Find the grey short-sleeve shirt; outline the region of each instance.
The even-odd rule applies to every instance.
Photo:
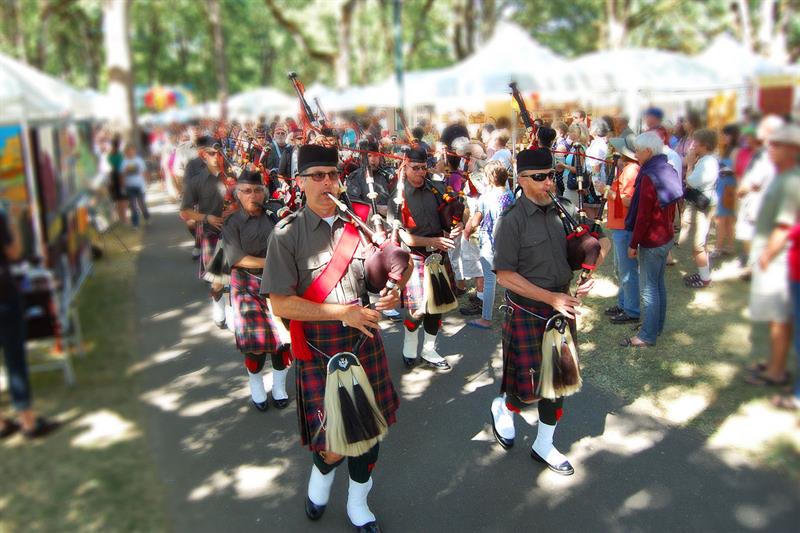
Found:
[[[262,294],[296,295],[301,296],[331,260],[336,246],[344,231],[345,221],[337,215],[332,226],[309,208],[305,207],[299,211],[280,221],[275,228],[269,241],[261,288]],[[325,303],[351,303],[361,298],[366,292],[364,264],[365,250],[360,242],[348,270],[326,299]]]
[[[407,179],[403,184],[403,196],[405,204],[415,224],[414,228],[406,228],[410,234],[425,237],[437,237],[443,235],[443,229],[440,221],[438,209],[438,202],[434,192],[432,183],[426,180],[422,186],[418,188],[414,187]],[[395,218],[393,209],[389,209],[388,218],[390,222]]]
[[[211,174],[207,168],[202,168],[186,185],[181,204],[181,209],[192,209],[196,206],[199,213],[217,216],[222,216],[224,203],[223,196],[224,192],[223,187],[218,177]],[[216,230],[210,225],[204,225],[208,231],[216,233]]]
[[[225,222],[222,230],[223,248],[230,264],[234,265],[246,256],[265,257],[270,236],[276,224],[264,212],[259,216],[251,216],[240,209],[231,215]]]
[[[500,216],[495,228],[495,244],[494,267],[496,271],[504,270],[516,272],[535,285],[550,290],[565,286],[571,281],[573,274],[567,261],[567,243],[565,231],[554,204],[538,206],[522,194],[513,206]]]

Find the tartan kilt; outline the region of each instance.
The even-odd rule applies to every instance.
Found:
[[[402,292],[401,297],[402,306],[407,309],[409,313],[413,315],[421,309],[425,313],[424,286],[424,264],[425,260],[432,252],[421,253],[416,251],[411,251],[411,256],[414,267],[407,283]],[[440,252],[443,259],[443,264],[451,284],[451,288],[455,295],[455,278],[448,252]]]
[[[203,230],[202,225],[198,225],[198,231],[202,232],[200,239],[200,243],[201,255],[199,265],[199,279],[203,280],[206,270],[206,266],[210,264],[213,259],[214,253],[218,242],[220,238],[220,234],[206,234]]]
[[[233,268],[231,272],[231,300],[233,309],[235,341],[238,350],[243,353],[259,353],[264,352],[268,354],[274,353],[280,343],[275,323],[267,305],[266,298],[259,294],[260,286],[260,279],[244,270],[239,268]]]
[[[313,451],[324,451],[326,444],[325,432],[322,423],[324,416],[324,398],[327,373],[327,359],[312,348],[312,359],[307,361],[294,359],[297,394],[297,411],[301,442]],[[373,339],[366,338],[357,356],[372,386],[377,404],[389,426],[395,423],[399,400],[390,376],[387,360],[379,330],[375,331]],[[325,321],[327,322],[305,322],[304,327],[307,340],[330,357],[340,352],[353,350],[361,333],[359,330],[345,326],[340,322]]]
[[[506,305],[502,330],[503,374],[501,388],[501,392],[514,396],[524,403],[532,403],[540,399],[535,392],[538,387],[542,360],[542,341],[547,320],[557,312],[549,305],[533,306],[523,306],[510,302],[507,292],[504,300]],[[576,334],[575,321],[569,319],[569,324],[574,340]],[[544,319],[528,314],[525,310],[540,316]]]

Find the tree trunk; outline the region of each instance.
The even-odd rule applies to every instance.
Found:
[[[227,66],[222,26],[220,4],[219,0],[207,0],[207,4],[213,39],[213,46],[218,95],[220,102],[220,119],[224,121],[227,116],[227,101],[229,93],[227,74]]]
[[[352,20],[356,2],[355,0],[348,0],[342,5],[340,13],[338,32],[338,55],[335,64],[335,76],[337,88],[341,89],[349,86],[350,82],[349,71],[351,60],[351,38]]]
[[[760,53],[766,56],[770,56],[775,19],[775,4],[774,0],[760,0],[759,19],[758,46]]]
[[[747,50],[753,51],[753,44],[751,22],[748,4],[747,0],[738,0],[737,3],[738,13],[741,29],[741,35],[742,41]]]
[[[607,18],[606,25],[606,47],[610,49],[619,49],[624,45],[627,31],[626,26],[626,15],[621,4],[624,0],[607,0],[606,5]]]
[[[8,4],[9,8],[8,15],[11,21],[10,25],[12,34],[12,39],[17,58],[24,63],[28,62],[24,31],[22,7],[17,0],[8,0]]]
[[[106,66],[108,73],[108,93],[113,105],[115,114],[112,118],[112,125],[117,128],[125,139],[139,146],[139,137],[137,133],[136,112],[134,105],[132,64],[129,29],[129,2],[120,0],[103,0],[103,16],[104,42],[106,54]]]

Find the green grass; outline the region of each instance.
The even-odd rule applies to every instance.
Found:
[[[96,263],[95,271],[81,291],[78,301],[87,355],[74,360],[77,382],[74,387],[65,386],[61,372],[56,371],[32,374],[36,410],[44,415],[57,417],[64,422],[64,427],[41,441],[30,443],[17,434],[0,445],[2,458],[0,481],[0,532],[60,531],[103,532],[162,531],[169,529],[163,490],[156,473],[144,435],[144,414],[139,403],[135,383],[126,377],[125,370],[134,360],[135,326],[133,289],[136,253],[141,235],[128,229],[117,227],[116,232],[132,252],[127,252],[112,234],[105,237],[105,257]]]

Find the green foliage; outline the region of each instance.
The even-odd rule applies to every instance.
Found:
[[[572,57],[606,47],[610,12],[606,0],[579,0],[556,2],[549,0],[487,0],[469,4],[472,0],[403,0],[402,5],[402,31],[405,69],[410,70],[445,67],[456,61],[455,28],[471,27],[477,37],[490,34],[496,22],[505,18],[520,24],[536,39],[559,54]],[[269,0],[220,0],[230,93],[268,84],[289,91],[286,72],[294,69],[308,86],[315,81],[335,85],[334,62],[328,59],[338,53],[342,10],[347,0],[276,0],[272,2],[297,29],[279,23],[268,8]],[[27,59],[28,62],[79,87],[106,87],[102,28],[103,0],[4,0],[0,2],[0,52]],[[205,0],[132,0],[130,12],[131,44],[136,84],[186,84],[200,101],[216,98],[217,91],[210,24]],[[624,44],[696,53],[715,35],[724,31],[740,36],[741,30],[734,3],[727,0],[631,0],[615,2],[617,19],[625,26]],[[372,83],[391,75],[394,66],[393,0],[353,0],[348,74],[352,84]],[[794,16],[800,8],[800,0],[780,0],[775,3],[781,13],[787,12],[786,37],[793,59],[800,55],[800,17]],[[760,22],[759,1],[749,0],[749,15],[755,36]],[[308,46],[321,53],[319,60],[308,54]],[[24,54],[18,45],[18,31],[22,35]],[[474,8],[470,14],[464,7],[470,4]]]

